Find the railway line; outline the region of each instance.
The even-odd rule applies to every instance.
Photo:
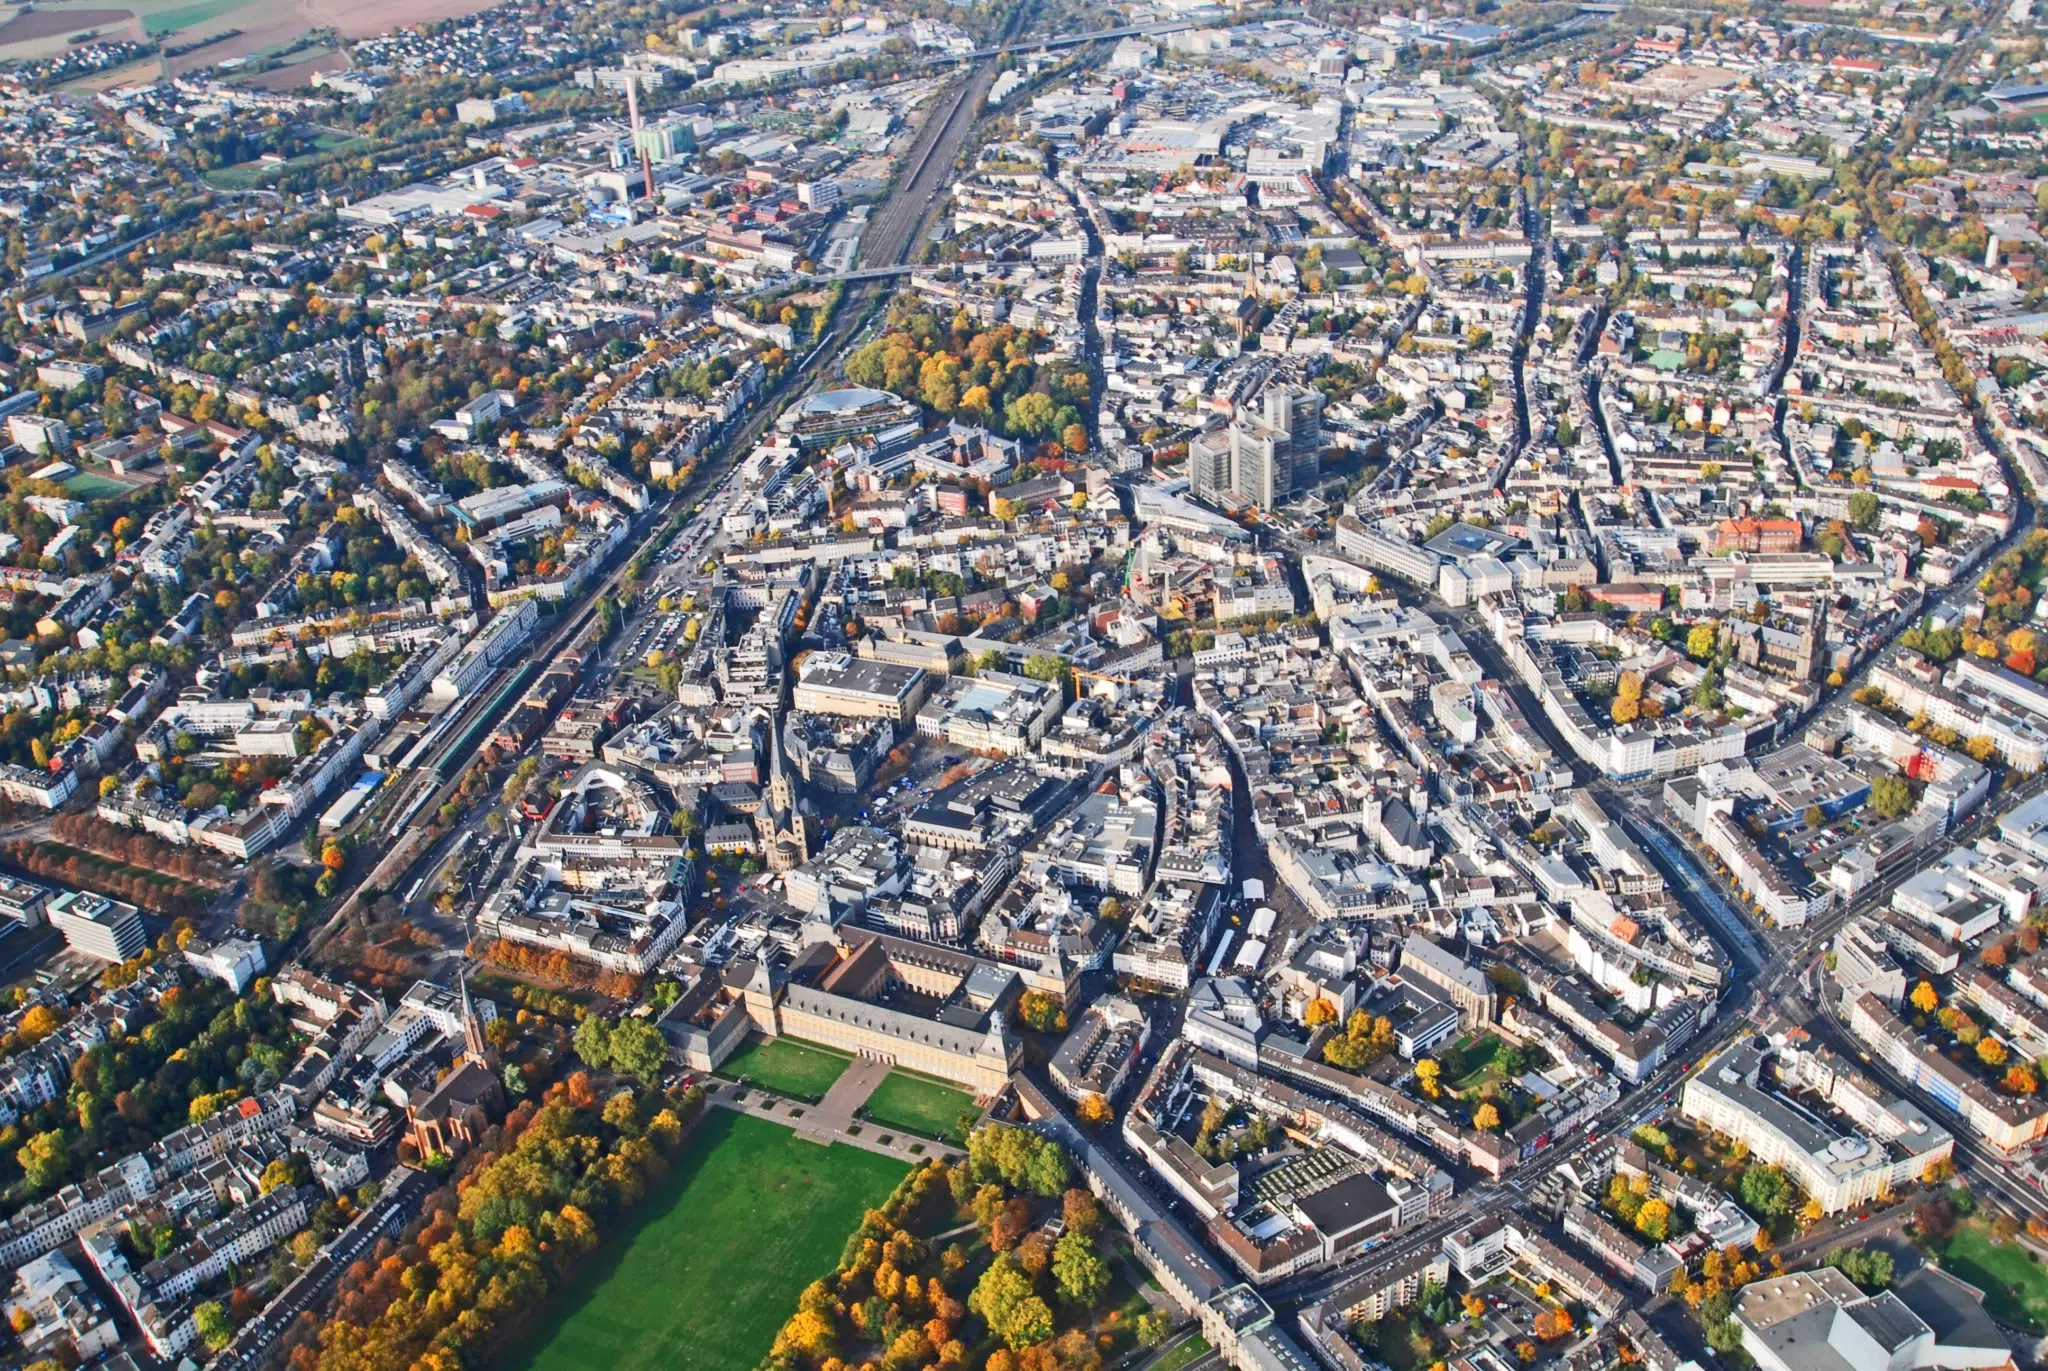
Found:
[[[998,58],[1014,44],[1032,4],[1026,0],[1014,10],[998,48],[978,60],[964,79],[940,99],[945,102],[928,117],[911,152],[905,170],[880,211],[873,217],[862,239],[858,263],[862,269],[903,265],[912,253],[920,230],[995,78]]]

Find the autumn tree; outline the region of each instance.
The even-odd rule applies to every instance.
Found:
[[[1091,1309],[1109,1284],[1110,1272],[1096,1250],[1092,1238],[1077,1232],[1069,1232],[1062,1235],[1054,1250],[1052,1270],[1061,1298],[1076,1309]]]
[[[1931,1013],[1935,1011],[1940,1002],[1938,993],[1928,980],[1923,979],[1916,986],[1909,997],[1912,1005],[1923,1013]]]

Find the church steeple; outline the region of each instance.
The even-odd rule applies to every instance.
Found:
[[[467,988],[467,968],[459,968],[458,973],[458,987],[464,1043],[464,1060],[491,1068],[494,1064],[495,1054],[485,1035],[483,1022],[476,1011]]]
[[[803,864],[811,856],[812,840],[809,818],[803,809],[795,777],[791,774],[784,751],[780,720],[771,715],[769,719],[770,741],[770,759],[767,792],[756,815],[756,828],[765,864],[771,872],[785,872]]]

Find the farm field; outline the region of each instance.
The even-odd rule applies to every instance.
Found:
[[[510,1360],[510,1371],[750,1371],[763,1358],[805,1284],[832,1271],[847,1235],[857,1227],[865,1210],[882,1202],[906,1173],[904,1163],[854,1147],[815,1145],[776,1123],[713,1108],[689,1140],[666,1181],[640,1209],[647,1217],[631,1235],[607,1248],[527,1341],[528,1354]]]

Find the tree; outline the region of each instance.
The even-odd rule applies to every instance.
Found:
[[[1023,674],[1032,679],[1050,683],[1064,680],[1067,673],[1067,661],[1055,654],[1033,654],[1024,663]]]
[[[2034,1070],[2025,1064],[2014,1064],[2008,1068],[2003,1078],[2003,1084],[2008,1091],[2016,1095],[2026,1096],[2036,1093],[2039,1082]]]
[[[1004,410],[1005,423],[1011,434],[1040,438],[1048,436],[1053,430],[1056,420],[1056,409],[1050,397],[1040,392],[1028,392],[1009,401]]]
[[[612,1058],[612,1029],[606,1021],[593,1014],[587,1016],[578,1024],[574,1034],[573,1043],[578,1057],[593,1070],[603,1070],[610,1066]]]
[[[1499,1113],[1493,1103],[1487,1102],[1481,1104],[1473,1115],[1473,1124],[1481,1130],[1491,1130],[1498,1127],[1500,1123]]]
[[[1637,1213],[1634,1223],[1636,1230],[1655,1242],[1662,1242],[1669,1236],[1670,1206],[1663,1200],[1653,1198],[1645,1201]]]
[[[1435,1099],[1439,1093],[1438,1080],[1441,1068],[1434,1059],[1424,1058],[1415,1062],[1414,1071],[1421,1089],[1428,1098]]]
[[[30,1046],[46,1038],[61,1026],[61,1020],[46,1004],[36,1003],[24,1014],[16,1029],[16,1037],[21,1046]]]
[[[1033,1291],[1031,1283],[1012,1256],[1005,1252],[997,1256],[977,1283],[967,1302],[969,1309],[981,1316],[991,1331],[1015,1351],[1045,1340],[1052,1335],[1054,1322],[1051,1310]]]
[[[1897,819],[1906,814],[1913,807],[1914,799],[1910,786],[1899,776],[1885,775],[1877,778],[1872,782],[1869,795],[1869,802],[1874,811],[1886,819]]]
[[[1101,1222],[1101,1205],[1089,1191],[1079,1188],[1073,1188],[1066,1191],[1062,1197],[1062,1217],[1065,1230],[1091,1236],[1100,1229]]]
[[[1825,825],[1825,813],[1819,805],[1815,804],[1807,807],[1803,813],[1803,820],[1809,829],[1817,829]]]
[[[2008,1051],[2004,1044],[1994,1037],[1987,1035],[1979,1040],[1975,1049],[1977,1057],[1987,1066],[1996,1067],[2004,1064],[2008,1057]]]
[[[1924,1014],[1934,1012],[1940,1003],[1938,993],[1928,980],[1923,979],[1916,985],[1909,998],[1913,1006]]]
[[[1091,1309],[1109,1284],[1110,1273],[1090,1238],[1077,1232],[1068,1232],[1061,1237],[1055,1248],[1051,1267],[1061,1298],[1078,1309]]]
[[[1791,1183],[1784,1173],[1774,1166],[1752,1165],[1742,1173],[1739,1186],[1742,1202],[1753,1213],[1766,1219],[1790,1212],[1794,1191]]]
[[[215,1301],[207,1301],[197,1306],[193,1312],[194,1324],[199,1337],[209,1351],[218,1352],[226,1347],[233,1339],[233,1329],[221,1304]]]
[[[1894,1273],[1894,1260],[1890,1253],[1881,1248],[1857,1247],[1853,1248],[1839,1248],[1827,1255],[1826,1264],[1839,1270],[1853,1282],[1866,1290],[1880,1290],[1891,1284]]]
[[[276,1158],[266,1166],[259,1179],[259,1193],[267,1194],[281,1186],[292,1182],[292,1166],[287,1158]]]
[[[1705,661],[1713,655],[1715,649],[1717,635],[1714,626],[1705,622],[1694,625],[1687,634],[1686,645],[1686,652],[1696,660]]]
[[[619,1073],[633,1076],[650,1086],[660,1081],[667,1061],[667,1043],[661,1032],[649,1018],[632,1018],[621,1021],[610,1033],[610,1060],[612,1068]]]
[[[1881,505],[1877,495],[1868,491],[1857,491],[1849,497],[1847,508],[1850,520],[1858,529],[1866,532],[1873,531],[1878,525],[1881,515]]]
[[[1309,1003],[1304,1013],[1304,1022],[1307,1027],[1313,1028],[1336,1021],[1338,1008],[1331,1001],[1323,997],[1319,996]]]
[[[37,1192],[47,1192],[56,1189],[67,1177],[69,1166],[69,1155],[62,1131],[51,1130],[34,1135],[17,1151],[17,1161],[22,1167],[29,1186]]]
[[[1567,1336],[1573,1331],[1574,1323],[1569,1311],[1556,1307],[1550,1307],[1543,1310],[1532,1323],[1532,1330],[1538,1339],[1548,1342]]]
[[[1114,1117],[1113,1107],[1105,1096],[1098,1092],[1090,1092],[1081,1099],[1077,1107],[1077,1112],[1082,1122],[1090,1127],[1099,1127],[1113,1121]]]

